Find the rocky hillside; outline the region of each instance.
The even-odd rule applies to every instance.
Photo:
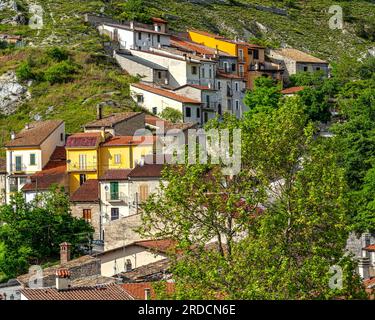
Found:
[[[100,13],[119,18],[122,12],[123,0],[101,1],[79,0],[0,0],[0,32],[21,35],[25,38],[26,47],[0,50],[0,144],[7,139],[10,130],[17,130],[23,126],[25,122],[35,119],[60,118],[66,120],[68,132],[72,132],[80,129],[81,125],[95,117],[95,106],[99,103],[106,105],[106,112],[133,109],[134,105],[128,96],[128,83],[133,80],[122,72],[104,52],[101,39],[94,28],[84,23],[84,13]],[[328,11],[333,2],[329,0],[192,0],[144,0],[150,14],[168,19],[173,30],[182,31],[188,28],[197,28],[222,34],[227,36],[260,41],[272,46],[292,46],[311,53],[334,62],[341,54],[346,53],[359,57],[365,54],[374,54],[375,26],[375,3],[371,1],[335,1],[343,8],[345,21],[343,30],[330,30],[328,23],[332,15]],[[74,72],[70,80],[52,84],[45,75],[62,68],[61,63],[49,57],[47,51],[52,45],[68,49],[70,62],[73,66]],[[40,5],[43,10],[43,27],[39,29],[30,28],[27,23],[33,20],[35,14],[29,7],[33,5]],[[33,73],[34,80],[23,82],[15,77],[14,71],[26,62],[32,70],[25,70]]]

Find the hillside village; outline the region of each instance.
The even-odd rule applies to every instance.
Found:
[[[176,243],[169,238],[155,239],[146,238],[135,230],[142,224],[142,206],[152,194],[161,194],[160,183],[166,183],[162,171],[169,165],[166,160],[173,152],[163,136],[157,134],[158,130],[171,130],[186,137],[189,130],[202,128],[212,120],[224,121],[225,115],[229,114],[240,120],[249,109],[244,101],[246,93],[254,90],[258,78],[268,78],[278,83],[280,93],[286,100],[305,90],[305,86],[293,86],[290,77],[300,73],[320,73],[326,78],[331,77],[331,66],[328,62],[291,47],[276,49],[195,29],[178,32],[171,30],[166,19],[154,17],[149,24],[132,21],[119,21],[103,16],[86,14],[85,22],[94,27],[104,40],[107,53],[123,71],[140,80],[130,84],[130,96],[140,111],[122,112],[104,115],[102,105],[96,105],[96,119],[85,124],[81,131],[67,134],[64,121],[58,119],[29,122],[21,131],[11,133],[5,144],[5,158],[1,159],[0,183],[2,205],[11,205],[13,195],[21,192],[27,204],[31,203],[56,186],[61,187],[69,197],[72,216],[87,221],[94,229],[90,248],[80,257],[72,258],[70,242],[60,243],[60,260],[58,264],[43,269],[42,288],[35,288],[30,281],[30,274],[21,275],[0,286],[0,295],[2,300],[147,300],[156,298],[154,284],[166,280],[168,293],[175,291],[168,252],[176,250]],[[347,248],[355,253],[359,263],[358,272],[365,284],[367,291],[371,293],[375,285],[375,234],[364,233],[359,238],[354,235],[347,241]],[[163,112],[175,110],[180,118],[174,121],[163,118]],[[0,39],[17,43],[23,38],[0,34]],[[207,250],[215,246],[215,240],[207,243]],[[157,162],[161,151],[165,161]],[[332,108],[331,113],[334,118],[338,114]]]

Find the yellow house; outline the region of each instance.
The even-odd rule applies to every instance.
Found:
[[[98,179],[100,158],[100,143],[104,141],[103,133],[98,132],[93,132],[89,133],[78,133],[71,136],[67,139],[66,147],[67,157],[67,169],[69,176],[70,193],[72,194],[83,184],[90,179]]]
[[[242,77],[246,82],[246,88],[251,90],[254,86],[255,79],[261,76],[271,77],[276,80],[282,81],[282,69],[277,65],[265,61],[265,47],[254,44],[252,44],[242,41],[231,40],[221,36],[202,31],[194,30],[189,30],[189,36],[192,41],[227,53],[234,56],[237,56],[238,65],[237,72],[238,76]]]
[[[144,155],[153,154],[154,148],[155,138],[151,136],[147,137],[119,136],[115,136],[108,139],[103,143],[101,144],[100,151],[100,175],[103,175],[107,170],[120,169],[130,169],[134,168]]]

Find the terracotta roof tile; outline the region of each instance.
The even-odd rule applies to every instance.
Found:
[[[141,112],[127,112],[123,113],[118,113],[110,115],[106,117],[101,118],[103,119],[93,121],[85,125],[85,128],[90,128],[94,127],[97,128],[108,127],[112,127],[117,124],[119,123],[130,119],[143,113]]]
[[[146,289],[150,289],[151,299],[155,301],[156,297],[155,291],[153,286],[154,286],[156,282],[141,282],[139,283],[128,283],[120,285],[135,299],[140,300],[146,300],[146,296],[145,291]],[[172,294],[174,292],[175,288],[175,284],[172,282],[166,282],[166,290],[168,294]]]
[[[287,88],[281,91],[282,94],[293,94],[301,91],[305,89],[304,88],[303,86],[295,86],[297,87],[293,87]]]
[[[367,279],[363,281],[364,284],[366,288],[372,289],[370,288],[375,288],[375,277],[372,278],[368,279]]]
[[[136,138],[133,136],[114,136],[106,140],[103,144],[102,142],[102,146],[106,147],[107,146],[119,146],[134,145],[138,145],[142,143],[145,144],[154,144],[156,140],[156,137],[152,136],[138,136],[140,137]]]
[[[168,274],[171,263],[169,259],[163,259],[158,261],[141,266],[142,267],[135,268],[131,271],[123,272],[119,274],[124,280],[124,281],[133,282],[146,281],[150,280],[154,281],[163,279]]]
[[[371,251],[375,251],[375,244],[372,244],[364,248],[364,250]]]
[[[66,145],[67,148],[84,147],[96,147],[99,143],[101,139],[101,133],[99,132],[89,132],[87,133],[78,133],[68,137]]]
[[[152,17],[151,20],[154,22],[164,23],[168,23],[169,22],[161,18],[156,17]]]
[[[206,90],[217,91],[213,88],[211,88],[208,86],[192,84],[186,84],[184,85],[183,85],[179,87],[174,89],[173,91],[176,91],[187,86],[195,88],[201,90]]]
[[[159,240],[152,240],[138,241],[134,243],[137,245],[146,248],[154,250],[160,252],[165,253],[169,251],[174,249],[176,245],[176,242],[170,239],[163,239]]]
[[[24,129],[17,134],[14,140],[8,141],[5,145],[5,147],[38,147],[64,122],[61,120],[48,120],[46,121],[42,121],[34,122],[29,124],[29,129]]]
[[[97,179],[92,179],[88,180],[77,189],[71,197],[70,200],[73,202],[95,202],[99,201],[99,184]]]
[[[129,173],[133,170],[130,169],[113,169],[111,170],[107,170],[104,175],[99,179],[101,180],[127,180],[128,178]]]
[[[111,284],[107,285],[103,285],[83,287],[74,287],[67,290],[58,290],[54,288],[32,289],[29,288],[21,290],[21,294],[25,296],[29,300],[133,300],[132,296],[128,293],[120,286],[116,284]]]
[[[66,166],[62,165],[62,166],[51,169],[41,171],[31,177],[31,183],[28,183],[23,186],[22,191],[48,190],[54,185],[65,187],[67,186],[67,179],[68,175],[66,172]]]
[[[155,164],[157,163],[150,164],[146,163],[142,166],[138,165],[130,172],[128,176],[130,179],[145,178],[155,178],[160,179],[162,176],[162,171],[164,167],[164,164]]]
[[[321,63],[328,64],[328,62],[315,57],[309,54],[293,48],[283,48],[279,50],[275,50],[277,53],[285,57],[289,58],[298,62],[317,63]]]
[[[168,90],[156,87],[154,87],[141,83],[136,83],[131,85],[131,86],[153,93],[157,95],[160,95],[170,99],[178,101],[182,103],[198,104],[202,104],[199,101],[180,95]]]

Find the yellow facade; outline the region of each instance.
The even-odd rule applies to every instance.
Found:
[[[220,50],[234,56],[237,56],[237,45],[234,43],[229,42],[224,40],[216,39],[213,34],[211,36],[207,34],[208,35],[202,34],[202,33],[189,30],[188,32],[189,32],[190,39],[194,42],[205,45],[205,46]]]

